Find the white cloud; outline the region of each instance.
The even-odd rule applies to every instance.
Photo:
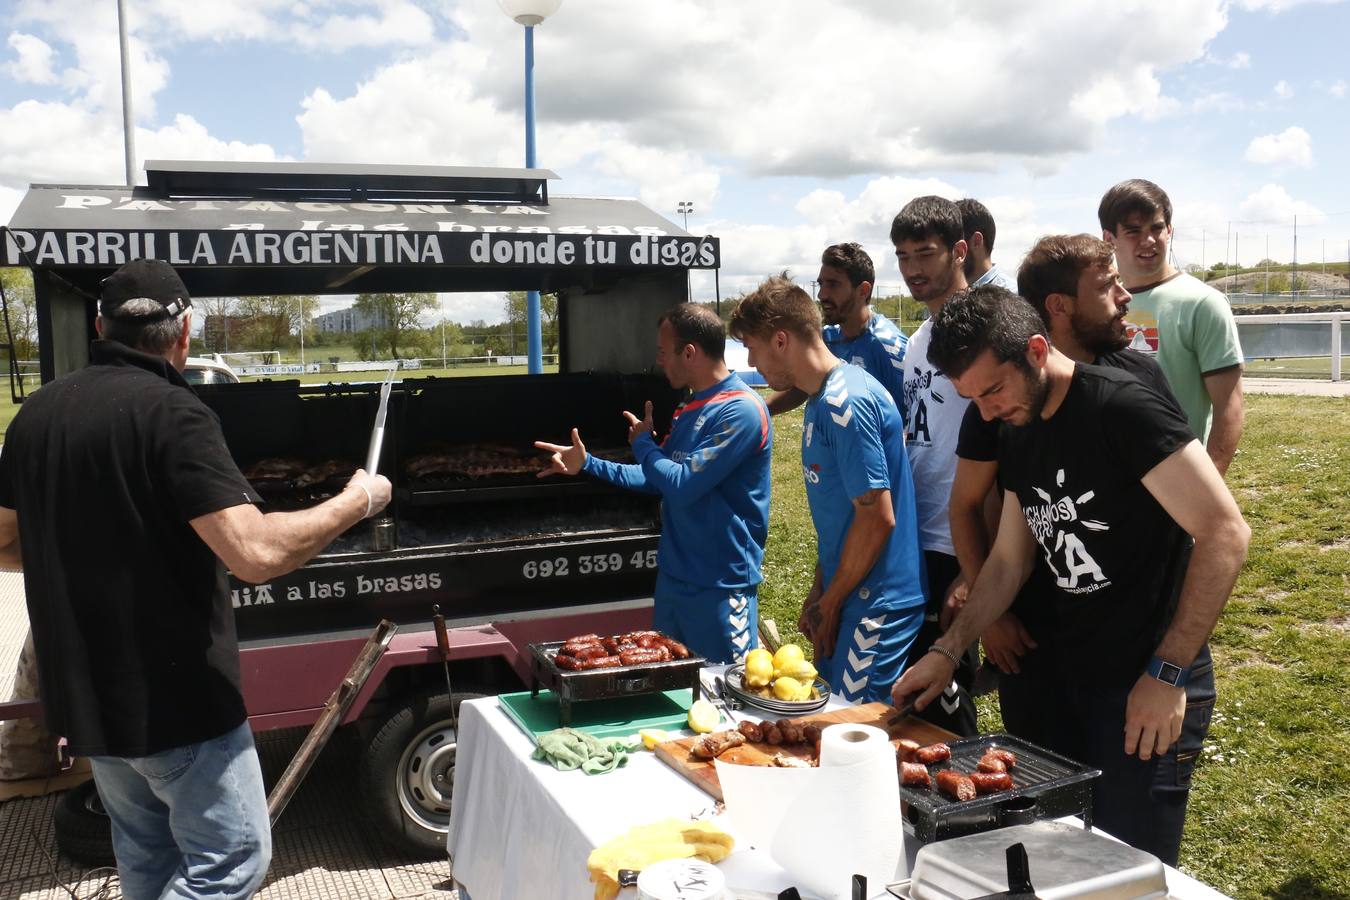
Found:
[[[1211,65],[1221,66],[1233,69],[1245,69],[1250,68],[1251,60],[1250,54],[1244,51],[1237,51],[1231,57],[1225,58],[1207,53],[1204,58],[1205,62]]]
[[[52,67],[54,52],[50,45],[34,35],[13,31],[9,36],[7,43],[15,52],[17,59],[7,64],[6,69],[15,80],[22,82],[42,85],[51,84],[56,81],[56,75]]]
[[[1216,91],[1194,98],[1191,102],[1191,111],[1200,112],[1214,111],[1219,112],[1229,112],[1243,110],[1247,105],[1244,99],[1226,91]]]
[[[1258,136],[1251,141],[1245,153],[1245,160],[1259,164],[1307,166],[1312,165],[1311,137],[1307,131],[1297,126],[1291,126],[1281,133]]]
[[[1243,219],[1254,224],[1278,224],[1291,223],[1295,216],[1299,217],[1301,225],[1313,225],[1324,221],[1326,217],[1322,211],[1306,201],[1296,200],[1280,185],[1268,183],[1245,199],[1239,207]]]
[[[1273,91],[1278,98],[1288,100],[1294,95],[1294,90],[1286,80],[1280,80],[1273,86]]]
[[[1340,2],[1340,0],[1236,0],[1236,6],[1247,11],[1262,11],[1274,14],[1282,13],[1298,6],[1314,4],[1332,4]]]
[[[1328,93],[1332,96],[1339,99],[1344,98],[1347,93],[1347,82],[1343,78],[1334,82],[1327,87]]]

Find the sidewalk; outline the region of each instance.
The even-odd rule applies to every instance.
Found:
[[[410,860],[385,847],[366,822],[358,798],[351,789],[361,750],[355,731],[343,727],[333,736],[273,830],[274,850],[269,877],[256,900],[338,900],[410,898],[419,897],[453,900],[448,859],[430,861]],[[90,873],[90,867],[57,856],[52,818],[58,795],[0,802],[0,897],[11,900],[68,900],[72,897],[120,898],[115,875],[106,870]],[[21,575],[0,572],[0,697],[8,698],[16,663],[28,627]],[[256,738],[264,776],[270,786],[279,777],[306,734],[306,728],[261,733]],[[104,893],[99,890],[110,877],[112,883]]]
[[[1243,376],[1242,380],[1243,392],[1250,394],[1263,394],[1344,397],[1350,396],[1350,381],[1333,382],[1324,380]]]

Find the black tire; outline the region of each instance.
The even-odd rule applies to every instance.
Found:
[[[64,793],[57,802],[54,812],[54,824],[57,847],[63,855],[77,862],[98,866],[115,866],[110,820],[100,800],[95,783],[91,780]]]
[[[362,761],[363,798],[376,826],[375,831],[397,847],[419,858],[446,858],[456,740],[449,696],[443,695],[408,697],[378,724]],[[461,703],[484,695],[475,693],[455,692],[453,708],[457,714]]]

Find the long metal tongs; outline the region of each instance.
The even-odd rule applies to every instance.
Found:
[[[380,390],[379,402],[366,458],[365,472],[372,475],[376,474],[381,453],[386,423],[388,402],[396,369],[391,368]]]

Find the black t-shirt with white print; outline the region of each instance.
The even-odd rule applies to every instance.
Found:
[[[1097,682],[1127,686],[1143,671],[1174,610],[1191,541],[1142,484],[1141,478],[1161,462],[1196,438],[1173,401],[1119,369],[1078,364],[1062,404],[1049,419],[1000,431],[998,459],[1002,484],[1016,495],[1039,548],[1036,565],[1048,587],[1050,608],[1036,640],[1059,669],[1092,673]]]

